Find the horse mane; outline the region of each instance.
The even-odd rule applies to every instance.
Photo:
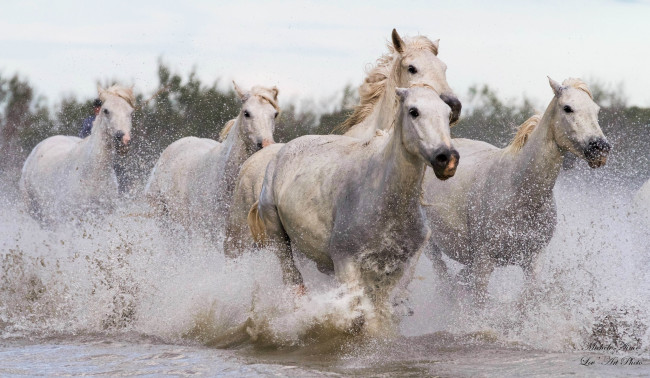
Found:
[[[578,78],[569,78],[565,80],[564,80],[562,84],[564,86],[569,87],[569,86],[583,91],[587,93],[592,100],[593,100],[593,96],[589,88],[585,82]]]
[[[110,87],[99,92],[99,97],[103,103],[106,99],[107,95],[111,95],[119,97],[126,101],[131,107],[135,109],[135,105],[136,101],[133,91],[133,87],[125,87],[115,84]]]
[[[376,62],[375,66],[368,71],[367,75],[362,84],[358,89],[360,100],[359,104],[355,107],[352,114],[342,123],[334,128],[331,132],[336,132],[343,133],[347,131],[353,126],[362,122],[371,114],[375,106],[385,93],[387,80],[391,79],[391,63],[401,57],[400,54],[396,52],[392,43],[388,43],[387,46],[389,52],[381,56]],[[414,51],[426,49],[437,55],[438,50],[431,40],[424,36],[417,36],[415,37],[404,37],[404,52],[401,56],[405,56]]]
[[[219,134],[219,142],[221,142],[225,141],[225,140],[236,121],[236,119],[232,119],[227,122]]]
[[[257,97],[260,101],[268,103],[273,106],[276,111],[280,112],[281,110],[277,102],[277,98],[278,92],[277,88],[268,88],[260,86],[254,86],[250,91],[250,95]],[[226,139],[229,133],[235,124],[237,119],[232,119],[225,124],[223,128],[219,134],[219,141],[222,142]]]
[[[519,126],[518,130],[513,139],[510,143],[505,149],[509,152],[514,153],[520,151],[526,143],[529,136],[535,128],[539,123],[541,119],[541,115],[537,114],[531,117],[525,121]]]

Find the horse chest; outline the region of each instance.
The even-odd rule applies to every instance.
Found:
[[[405,219],[394,214],[387,212],[375,212],[374,216],[360,217],[356,218],[351,227],[342,227],[341,221],[334,230],[346,229],[348,232],[334,232],[330,250],[335,254],[353,255],[362,271],[369,271],[389,275],[401,270],[403,266],[421,247],[426,238],[426,229],[423,217],[419,216],[411,216]]]

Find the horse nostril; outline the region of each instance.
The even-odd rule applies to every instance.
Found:
[[[435,159],[437,163],[441,164],[445,164],[446,165],[449,161],[450,155],[447,151],[447,153],[442,153],[435,156]]]
[[[261,150],[263,148],[263,144],[264,143],[260,142],[258,144],[257,142],[257,146],[256,144],[258,150]]]
[[[607,153],[611,150],[611,146],[608,142],[603,139],[598,139],[590,142],[589,143],[588,150],[592,153],[602,152],[603,153]]]

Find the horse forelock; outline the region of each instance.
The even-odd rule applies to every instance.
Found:
[[[412,52],[419,50],[427,50],[431,51],[434,55],[438,55],[438,49],[434,43],[430,39],[425,36],[421,36],[409,37],[405,37],[404,40],[405,44],[404,49],[404,55],[408,55],[411,51]],[[388,46],[392,49],[392,44]]]
[[[107,96],[116,96],[121,98],[127,102],[131,107],[135,109],[135,102],[136,102],[132,87],[126,87],[118,85],[115,85],[103,90],[99,93],[99,97],[102,102],[106,101]]]
[[[588,86],[585,82],[578,78],[569,78],[565,80],[564,80],[562,84],[563,86],[568,87],[573,87],[573,88],[581,90],[588,94],[591,99],[593,100],[593,96]]]
[[[276,93],[273,89],[260,86],[255,86],[250,91],[251,95],[256,97],[263,102],[267,102],[273,106],[276,111],[280,112],[280,108],[275,98]]]
[[[505,149],[509,152],[517,152],[521,150],[528,140],[528,138],[533,131],[539,123],[541,119],[541,114],[536,114],[531,117],[525,121],[519,126],[518,130],[513,139],[510,143]]]
[[[415,37],[404,37],[404,51],[402,55],[395,51],[394,47],[390,41],[387,45],[389,53],[382,55],[376,62],[375,66],[368,71],[367,75],[362,84],[358,89],[360,100],[359,104],[354,108],[352,114],[342,123],[334,128],[332,132],[337,132],[344,133],[352,127],[364,121],[373,111],[375,106],[386,92],[388,79],[396,82],[400,62],[403,57],[419,50],[429,50],[437,56],[438,50],[431,40],[424,36],[417,36]]]

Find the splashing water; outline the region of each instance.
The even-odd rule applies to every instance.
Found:
[[[579,366],[573,353],[594,352],[594,346],[609,346],[619,355],[650,359],[650,277],[648,272],[650,236],[644,214],[630,203],[637,186],[600,177],[597,184],[582,178],[583,171],[562,175],[555,188],[559,221],[553,238],[538,260],[536,280],[528,297],[521,299],[526,287],[521,269],[513,267],[498,268],[491,278],[489,302],[480,310],[453,288],[444,288],[424,256],[417,265],[416,276],[410,287],[413,316],[401,318],[398,331],[370,337],[356,334],[359,318],[373,311],[361,293],[347,290],[319,272],[311,262],[300,262],[309,292],[300,298],[282,284],[279,263],[271,252],[249,253],[234,261],[224,259],[220,243],[211,246],[199,238],[189,238],[189,245],[179,249],[148,214],[150,210],[136,201],[94,223],[65,223],[52,230],[42,230],[10,192],[0,202],[0,340],[10,341],[55,339],[70,342],[94,335],[112,341],[134,334],[167,345],[192,345],[240,351],[257,363],[301,364],[308,367],[343,372],[375,372],[368,367],[381,366],[384,371],[421,373],[445,367],[430,359],[437,355],[453,359],[472,354],[476,365],[464,365],[468,372],[489,365],[500,371],[508,371],[508,365],[496,363],[487,351],[498,350],[516,359],[524,355],[548,367],[548,359],[558,359],[560,366]],[[458,263],[446,260],[452,272],[460,270]],[[250,359],[234,365],[250,364]]]

